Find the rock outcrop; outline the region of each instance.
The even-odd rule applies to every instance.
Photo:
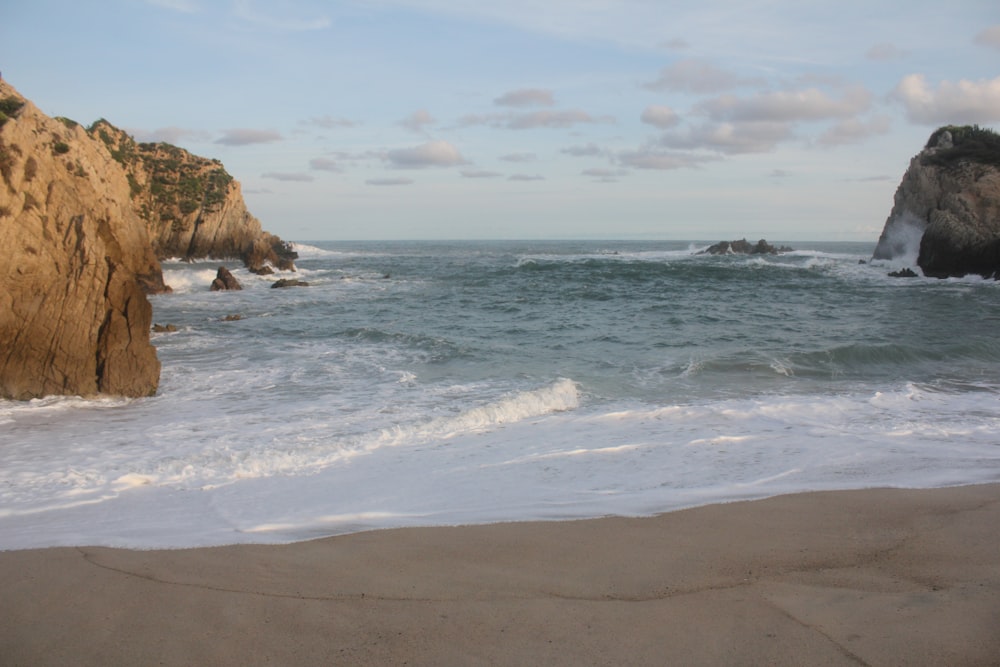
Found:
[[[127,178],[103,145],[92,140],[82,127],[71,122],[47,117],[9,85],[0,80],[0,123],[0,269],[0,397],[24,399],[51,394],[148,396],[157,391],[160,365],[149,339],[153,311],[144,291],[163,290],[162,275],[145,227],[131,205]]]
[[[873,259],[914,259],[925,275],[936,277],[971,275],[997,276],[1000,271],[1000,136],[990,130],[966,126],[948,126],[935,131],[922,151],[912,159],[895,194],[894,204],[874,252]]]
[[[772,255],[792,251],[792,248],[784,246],[779,247],[769,244],[766,240],[762,239],[755,244],[750,243],[745,239],[730,241],[723,241],[712,245],[699,254],[707,254],[719,255],[730,254],[770,254]]]
[[[262,229],[260,221],[248,212],[242,196],[240,184],[229,175],[220,161],[200,157],[167,143],[138,143],[126,133],[101,118],[87,131],[106,145],[111,155],[124,168],[130,187],[130,194],[137,211],[144,222],[158,258],[213,259],[239,258],[252,271],[261,271],[268,263],[281,270],[293,270],[297,255],[286,242]]]
[[[219,267],[216,277],[210,285],[210,291],[229,291],[242,290],[242,286],[236,278],[226,267]]]
[[[157,390],[160,366],[149,337],[153,311],[146,295],[166,291],[159,262],[163,258],[239,258],[250,268],[261,272],[273,267],[294,270],[295,252],[279,238],[262,230],[260,222],[247,211],[239,186],[218,161],[199,158],[168,144],[140,144],[102,119],[88,129],[67,118],[49,118],[4,81],[0,80],[0,398],[26,399],[51,394],[148,396]]]

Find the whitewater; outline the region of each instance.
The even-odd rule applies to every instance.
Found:
[[[701,255],[708,243],[587,241],[497,242],[318,242],[298,244],[298,272],[258,276],[227,263],[245,288],[237,293],[208,291],[220,262],[164,262],[164,278],[175,292],[152,297],[155,321],[177,329],[152,335],[163,367],[158,395],[144,399],[53,397],[24,402],[0,401],[0,550],[69,545],[175,548],[241,543],[280,543],[378,528],[653,514],[691,506],[811,490],[880,487],[930,487],[1000,481],[1000,283],[972,277],[946,280],[889,278],[893,264],[870,262],[871,243],[798,243],[794,252],[773,256]],[[305,280],[309,287],[271,289],[282,276]]]

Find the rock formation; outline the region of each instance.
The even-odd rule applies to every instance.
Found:
[[[745,239],[730,241],[723,241],[715,244],[698,254],[711,254],[715,255],[732,254],[777,254],[790,251],[793,249],[785,246],[777,247],[770,244],[763,239],[759,240],[756,244],[752,244]]]
[[[133,203],[145,223],[157,258],[212,259],[240,258],[250,270],[260,271],[269,263],[278,269],[293,270],[297,254],[280,238],[262,230],[260,221],[249,213],[242,197],[240,184],[227,173],[220,161],[200,157],[167,143],[138,143],[123,131],[101,118],[87,131],[106,145],[111,154],[125,170]]]
[[[895,194],[894,204],[874,252],[873,259],[893,259],[914,258],[925,275],[939,277],[968,275],[996,276],[1000,270],[1000,136],[990,130],[966,126],[947,126],[934,131],[923,150],[912,159]]]
[[[303,287],[309,286],[308,282],[295,279],[280,279],[271,284],[272,289],[278,288]]]
[[[147,396],[157,391],[160,366],[148,337],[153,313],[143,289],[163,290],[162,275],[144,225],[130,205],[128,180],[106,149],[75,123],[49,118],[5,82],[0,81],[0,106],[4,110],[0,132],[0,318],[0,397],[23,399],[55,394]]]
[[[248,213],[238,185],[217,161],[199,158],[168,144],[140,144],[102,119],[87,130],[71,119],[47,117],[6,82],[0,80],[0,367],[0,398],[26,399],[51,394],[148,396],[157,390],[160,366],[149,337],[153,311],[145,294],[167,291],[158,260],[166,257],[201,258],[240,258],[251,269],[294,269],[295,254],[283,240],[262,230],[259,221]]]
[[[242,290],[242,286],[239,282],[226,267],[219,267],[216,277],[211,284],[210,289],[212,291]]]

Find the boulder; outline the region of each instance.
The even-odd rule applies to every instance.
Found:
[[[274,288],[305,287],[310,285],[307,282],[296,279],[279,279],[270,286]]]
[[[216,278],[212,282],[210,287],[211,291],[218,291],[241,290],[242,286],[227,268],[223,266],[218,269]]]
[[[715,255],[732,254],[750,254],[754,255],[767,254],[773,255],[792,251],[792,248],[785,246],[777,247],[770,244],[763,239],[759,240],[756,244],[752,244],[745,239],[730,241],[723,241],[712,245],[699,254],[711,254]]]

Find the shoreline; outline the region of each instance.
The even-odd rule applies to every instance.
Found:
[[[377,530],[280,545],[241,545],[174,550],[136,551],[96,547],[66,547],[0,552],[0,653],[10,665],[103,664],[755,664],[1000,664],[1000,483],[930,489],[879,489],[811,492],[696,507],[645,518],[610,518]]]

